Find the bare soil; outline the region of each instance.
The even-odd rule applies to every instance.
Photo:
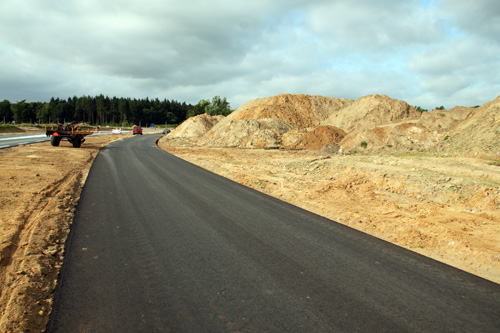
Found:
[[[63,139],[59,147],[52,147],[49,142],[16,147],[0,150],[0,228],[0,332],[39,332],[44,330],[51,310],[52,298],[64,252],[64,245],[85,180],[93,161],[100,149],[110,142],[132,136],[124,134],[120,135],[89,136],[81,148],[76,149],[68,142]]]

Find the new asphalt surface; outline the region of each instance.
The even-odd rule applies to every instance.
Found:
[[[23,133],[19,134],[10,134],[0,135],[0,149],[8,148],[27,144],[37,143],[46,141],[50,141],[50,137],[48,137],[43,133]]]
[[[500,332],[500,285],[493,283],[387,243],[220,177],[166,153],[156,146],[157,135],[146,135],[112,143],[103,149],[94,162],[83,190],[66,247],[66,252],[47,332],[223,332],[230,331],[253,332]]]

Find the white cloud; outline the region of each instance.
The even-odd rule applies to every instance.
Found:
[[[467,39],[462,39],[457,41],[436,45],[415,56],[411,61],[410,68],[420,77],[420,87],[422,91],[430,92],[435,98],[448,99],[448,104],[453,100],[459,105],[481,104],[500,95],[500,47],[496,45],[489,45],[477,40]],[[469,93],[474,90],[474,94]]]
[[[418,76],[420,91],[425,92],[426,98],[435,101],[437,106],[446,103],[450,107],[454,105],[479,105],[492,99],[500,94],[500,43],[498,37],[500,33],[500,5],[499,1],[481,0],[473,3],[442,0],[441,18],[446,21],[449,33],[449,38],[439,40],[429,45],[423,50],[410,57],[409,69]],[[441,104],[437,103],[441,100]]]
[[[317,33],[324,36],[329,43],[339,44],[345,48],[359,50],[365,52],[381,50],[392,51],[398,48],[410,47],[416,44],[428,43],[437,39],[442,35],[438,20],[436,20],[433,7],[423,8],[418,6],[418,1],[395,1],[391,0],[381,1],[358,0],[354,1],[339,1],[329,2],[313,7],[307,21],[308,25]]]
[[[439,1],[353,0],[238,1],[118,0],[43,0],[4,0],[0,5],[0,100],[47,100],[51,97],[62,97],[99,94],[122,96],[177,99],[195,103],[200,99],[217,95],[226,96],[235,108],[251,98],[268,96],[283,92],[317,94],[338,97],[355,98],[372,93],[384,94],[428,107],[438,99],[449,105],[455,100],[471,99],[470,104],[483,104],[482,98],[495,98],[494,89],[498,91],[499,35],[498,0],[477,0],[472,7],[463,2],[444,0]]]
[[[442,8],[442,15],[456,24],[457,28],[464,32],[474,34],[483,38],[490,39],[498,43],[500,32],[500,2],[496,0],[456,1],[457,0],[442,0],[440,1]]]

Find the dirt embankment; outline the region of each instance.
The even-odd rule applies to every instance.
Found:
[[[0,332],[34,332],[44,330],[51,310],[52,299],[58,273],[62,265],[64,245],[73,217],[75,207],[80,197],[80,193],[93,160],[101,148],[111,142],[131,135],[110,135],[104,136],[89,137],[79,150],[74,148],[66,141],[62,141],[59,147],[52,147],[49,142],[4,149],[0,150],[0,235]]]

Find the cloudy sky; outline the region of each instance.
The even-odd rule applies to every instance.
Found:
[[[354,99],[371,94],[384,94],[425,108],[481,105],[500,95],[500,0],[492,0],[181,0],[1,0],[0,5],[0,100],[19,101],[47,101],[52,97],[93,96],[101,94],[119,97],[172,99],[195,104],[201,99],[210,99],[216,95],[225,96],[234,108],[251,99],[285,93],[297,93]]]

